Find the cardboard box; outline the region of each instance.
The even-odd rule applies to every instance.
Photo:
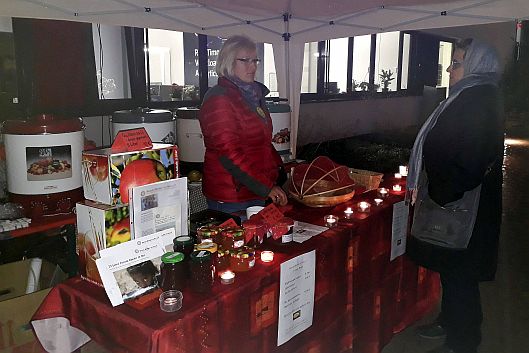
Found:
[[[0,353],[46,353],[41,347],[31,328],[30,320],[50,290],[50,288],[0,302],[0,326],[2,329],[0,333],[4,336],[0,338]]]
[[[154,143],[152,149],[131,152],[113,153],[111,148],[84,151],[82,167],[84,195],[86,199],[110,205],[128,204],[128,187],[143,185],[163,180],[173,179],[178,176],[178,157],[176,145]]]
[[[99,250],[107,248],[131,240],[129,205],[116,205],[112,206],[89,201],[85,201],[76,204],[77,228],[76,246],[79,262],[79,272],[82,278],[87,279],[100,285],[102,284],[95,262],[99,257]]]

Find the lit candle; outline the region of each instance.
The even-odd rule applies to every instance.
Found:
[[[362,212],[366,212],[369,211],[370,205],[369,203],[365,201],[362,201],[358,203],[358,207]]]
[[[408,167],[406,166],[399,166],[399,172],[401,175],[402,176],[407,176],[408,172]]]
[[[401,179],[402,177],[403,176],[399,173],[395,173],[394,176],[396,179]]]
[[[220,274],[220,280],[222,284],[231,284],[234,282],[235,274],[235,273],[229,270],[225,271]]]
[[[377,206],[381,205],[383,201],[383,199],[377,198],[375,198],[374,201]]]
[[[260,257],[261,257],[261,261],[265,263],[269,263],[273,261],[274,257],[274,252],[272,251],[262,251]]]
[[[325,223],[327,227],[332,227],[336,226],[338,219],[339,218],[333,215],[326,215],[324,218]]]
[[[386,188],[379,188],[378,191],[378,193],[382,199],[388,195],[388,189]]]
[[[347,207],[345,211],[344,212],[346,218],[350,218],[353,214],[353,211],[351,207]]]
[[[393,191],[398,192],[400,192],[402,189],[400,185],[393,185]]]

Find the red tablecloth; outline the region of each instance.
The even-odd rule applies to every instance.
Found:
[[[418,268],[403,256],[389,262],[392,214],[392,203],[401,200],[402,196],[391,196],[381,207],[375,208],[368,214],[329,230],[303,243],[272,247],[276,256],[273,264],[266,265],[257,260],[255,268],[248,273],[238,273],[234,285],[223,285],[216,282],[211,295],[199,295],[184,289],[184,307],[177,313],[162,313],[157,303],[140,311],[125,304],[112,309],[103,289],[76,278],[54,287],[32,319],[37,320],[60,317],[68,318],[72,326],[84,332],[97,342],[113,352],[223,352],[227,353],[248,352],[345,352],[353,350],[359,352],[379,352],[392,336],[431,310],[439,298],[439,282],[436,275]],[[280,263],[293,257],[316,249],[316,280],[314,318],[313,326],[277,348],[277,325]],[[322,225],[324,214],[344,212],[338,206],[334,208],[314,209],[296,205],[289,215],[296,219]],[[373,196],[368,193],[356,197],[355,201]]]

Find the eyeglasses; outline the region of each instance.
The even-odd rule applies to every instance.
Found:
[[[237,60],[246,64],[246,65],[253,64],[258,65],[261,61],[261,59],[255,58],[236,58],[236,60]]]
[[[455,59],[452,59],[450,63],[450,65],[452,69],[456,69],[460,67],[463,63]]]

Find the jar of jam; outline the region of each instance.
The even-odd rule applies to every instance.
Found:
[[[172,290],[181,290],[185,287],[186,279],[186,266],[184,262],[184,254],[177,252],[166,252],[161,258],[160,273],[160,286],[163,291]]]
[[[215,262],[216,269],[218,273],[221,273],[229,269],[230,269],[230,251],[228,250],[219,249],[217,252],[217,256]]]
[[[180,252],[184,254],[186,258],[186,260],[189,259],[189,255],[194,251],[194,242],[193,238],[187,235],[177,236],[173,241],[173,250],[176,252]]]
[[[204,293],[210,292],[213,284],[215,269],[212,259],[212,254],[208,251],[202,250],[200,251],[194,251],[191,255],[190,261],[189,265],[190,265],[191,280],[190,284],[192,289],[197,292]]]
[[[220,229],[216,226],[202,226],[197,229],[197,236],[199,243],[210,241],[208,242],[213,242],[217,239],[217,235],[220,233]]]
[[[240,227],[232,227],[222,230],[222,236],[221,242],[220,244],[224,250],[234,250],[240,248],[244,245],[244,230]]]
[[[242,225],[244,230],[244,234],[245,242],[250,246],[254,248],[258,248],[262,243],[266,234],[266,225],[263,220],[255,219],[251,219],[246,221]]]
[[[216,243],[210,242],[202,242],[202,243],[195,245],[195,250],[198,251],[204,250],[205,251],[209,251],[212,255],[214,259],[218,250],[218,247]]]
[[[271,236],[274,242],[278,244],[287,244],[293,241],[293,230],[294,222],[291,218],[285,217],[280,220],[274,225],[270,227]]]
[[[230,265],[231,263],[231,270],[237,272],[241,272],[248,271],[254,267],[255,263],[255,253],[253,249],[249,247],[244,246],[244,247],[231,252]]]

